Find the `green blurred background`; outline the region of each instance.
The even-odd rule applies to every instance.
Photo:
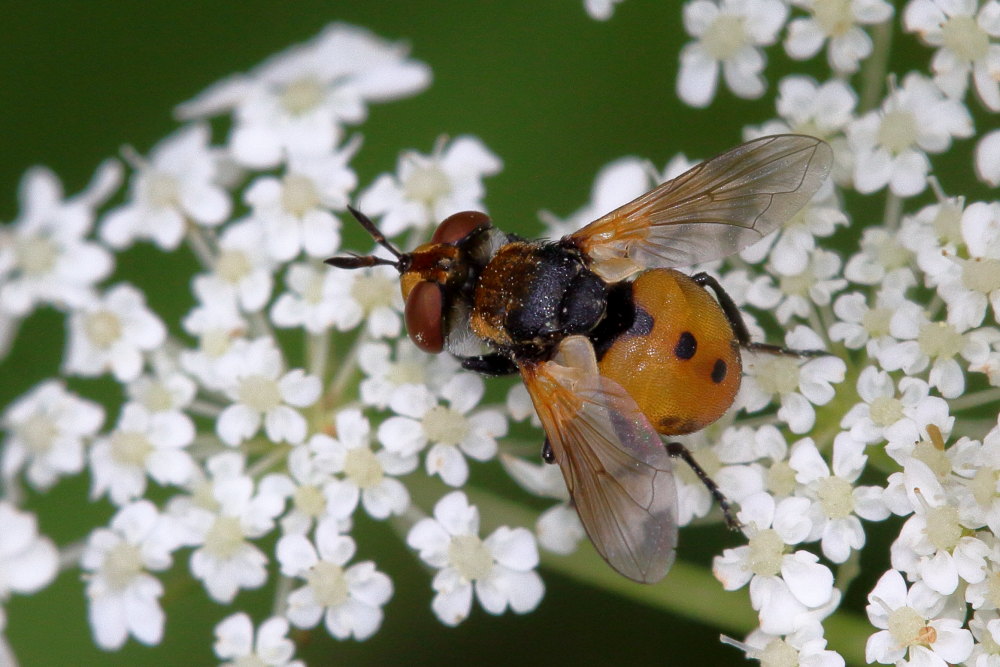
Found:
[[[127,143],[143,153],[176,128],[171,108],[226,75],[248,69],[291,44],[311,38],[328,22],[341,20],[364,26],[383,37],[411,42],[413,55],[432,66],[435,81],[429,91],[408,100],[371,106],[369,120],[359,128],[366,140],[354,164],[364,187],[380,172],[394,169],[400,149],[429,152],[439,135],[476,134],[505,161],[503,173],[487,181],[486,204],[501,227],[531,236],[541,230],[535,213],[544,208],[565,216],[587,201],[596,171],[611,160],[629,153],[649,158],[661,167],[675,152],[705,158],[740,142],[742,125],[761,122],[773,116],[773,101],[744,101],[723,90],[708,110],[694,110],[679,103],[674,93],[679,49],[687,40],[680,21],[680,3],[626,0],[607,24],[590,20],[579,0],[521,3],[442,0],[396,3],[369,0],[274,2],[256,0],[236,3],[112,2],[4,3],[0,34],[0,221],[17,215],[17,184],[26,167],[43,163],[56,171],[71,194],[85,186],[97,164]],[[544,572],[548,593],[532,615],[492,617],[478,609],[457,629],[443,628],[431,614],[429,578],[384,524],[363,523],[362,558],[377,555],[380,568],[393,576],[398,591],[387,606],[384,628],[368,642],[333,642],[320,630],[305,636],[301,654],[312,664],[593,664],[610,660],[638,664],[743,665],[741,653],[718,644],[719,631]],[[123,651],[107,655],[93,647],[78,573],[68,572],[40,596],[16,597],[8,603],[9,637],[23,664],[211,664],[212,627],[230,610],[208,602],[198,586],[168,587],[166,645],[151,650],[130,640]],[[28,319],[11,357],[0,366],[0,407],[42,379],[57,374],[63,339],[63,318],[47,310]],[[187,284],[192,265],[144,247],[123,254],[116,278],[159,287],[150,300],[172,322],[191,305]],[[106,503],[87,504],[87,479],[80,477],[29,503],[41,516],[43,530],[63,543],[84,537],[88,527],[105,522],[112,511]],[[735,540],[718,527],[683,531],[680,558],[707,565],[715,551]],[[257,623],[268,613],[269,594],[249,592],[238,596],[237,605],[254,610]],[[108,382],[92,381],[73,385],[101,396],[118,391]],[[777,65],[767,70],[771,85],[792,66],[772,48]],[[870,564],[874,573],[885,567],[883,555]],[[187,569],[186,554],[175,565],[177,575]],[[745,604],[744,597],[729,596],[726,603]]]

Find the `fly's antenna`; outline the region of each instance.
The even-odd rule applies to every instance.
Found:
[[[337,268],[348,269],[354,269],[382,265],[389,265],[394,267],[402,273],[405,269],[409,256],[402,253],[387,240],[371,219],[352,206],[348,205],[348,210],[352,215],[370,235],[376,243],[388,250],[396,259],[392,260],[372,255],[364,256],[354,254],[344,257],[334,257],[324,260],[325,263]]]

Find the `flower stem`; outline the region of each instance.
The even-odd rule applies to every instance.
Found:
[[[860,115],[876,107],[880,99],[886,76],[894,29],[893,21],[891,19],[873,27],[873,53],[868,59],[863,69],[859,110]]]

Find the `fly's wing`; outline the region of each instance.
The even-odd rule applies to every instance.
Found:
[[[764,137],[745,143],[699,165],[586,226],[566,238],[593,260],[592,269],[607,280],[619,280],[643,268],[687,266],[728,256],[754,243],[779,227],[797,213],[810,199],[826,179],[832,165],[832,148],[821,140],[810,136],[789,134]]]
[[[671,461],[658,435],[634,401],[620,385],[599,375],[591,343],[583,336],[570,336],[561,343],[559,352],[553,361],[521,367],[523,377],[570,492],[574,504],[590,539],[601,556],[622,575],[641,583],[652,583],[661,579],[672,565],[677,538],[677,497]]]

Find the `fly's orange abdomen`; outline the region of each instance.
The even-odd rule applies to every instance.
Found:
[[[599,363],[601,374],[617,382],[630,394],[658,432],[665,435],[690,433],[705,427],[723,415],[733,402],[739,388],[742,370],[738,343],[731,326],[721,307],[708,292],[686,275],[671,269],[657,269],[644,272],[631,284],[631,318],[628,328],[617,335],[605,349]]]

